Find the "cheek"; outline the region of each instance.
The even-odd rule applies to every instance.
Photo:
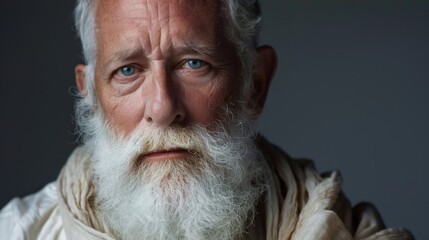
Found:
[[[141,100],[136,94],[132,94],[125,96],[117,97],[108,91],[101,91],[99,97],[100,101],[100,105],[108,123],[113,128],[117,131],[126,135],[131,132],[140,123],[144,113],[144,107]]]
[[[227,86],[220,87],[214,87],[200,91],[189,94],[183,99],[183,102],[187,111],[187,118],[190,124],[198,124],[206,126],[211,125],[219,120],[222,120],[224,115],[224,108],[226,104],[232,102],[230,98],[232,97],[233,93],[232,89]]]

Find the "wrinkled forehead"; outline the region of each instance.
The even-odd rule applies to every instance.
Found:
[[[95,0],[94,5],[97,28],[101,28],[105,25],[117,21],[134,19],[140,23],[142,27],[157,24],[167,23],[172,20],[176,21],[191,22],[196,25],[204,26],[206,24],[219,23],[224,15],[222,13],[220,0]]]

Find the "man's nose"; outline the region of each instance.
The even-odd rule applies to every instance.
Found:
[[[150,79],[145,79],[149,85],[146,98],[146,104],[144,118],[147,124],[156,127],[165,127],[174,124],[182,124],[185,118],[185,110],[179,95],[180,90],[178,85],[174,83],[167,70],[158,68],[155,72],[154,70]]]

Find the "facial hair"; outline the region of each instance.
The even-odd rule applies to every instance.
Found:
[[[229,120],[218,124],[212,131],[200,126],[156,128],[149,128],[134,133],[127,138],[113,132],[100,112],[96,112],[91,120],[93,136],[86,138],[85,145],[93,151],[92,168],[96,193],[96,203],[98,215],[104,219],[115,237],[128,240],[142,239],[239,239],[243,237],[254,216],[257,203],[266,188],[268,168],[254,141],[255,135],[248,118],[230,115]],[[185,159],[168,159],[149,162],[139,161],[141,155],[156,150],[164,150],[170,148],[187,149],[191,156]]]

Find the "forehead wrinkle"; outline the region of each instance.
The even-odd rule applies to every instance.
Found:
[[[133,7],[130,9],[116,1],[112,1],[114,6],[108,11],[114,15],[104,13],[103,16],[106,21],[102,21],[105,26],[113,22],[130,21],[129,24],[135,24],[140,31],[134,33],[142,36],[139,41],[135,42],[136,46],[130,48],[139,48],[143,55],[153,58],[157,58],[170,53],[179,51],[174,47],[181,46],[185,46],[187,52],[195,52],[206,55],[218,55],[217,51],[221,42],[221,36],[214,36],[210,39],[205,39],[205,35],[207,29],[204,23],[210,19],[219,27],[218,19],[213,17],[212,12],[202,13],[201,10],[210,8],[218,10],[219,4],[215,2],[200,0],[195,1],[189,0],[184,1],[176,0],[132,0],[129,4]],[[135,50],[126,50],[111,58],[111,62],[117,60],[127,59],[131,55],[137,55]],[[126,14],[119,18],[114,18],[118,11]],[[190,21],[198,24],[196,25],[190,24]],[[195,16],[195,11],[200,13]],[[202,5],[197,3],[206,3]]]
[[[142,44],[144,49],[148,51],[148,56],[155,59],[161,59],[164,55],[164,51],[167,51],[169,48],[168,44],[170,32],[170,18],[171,20],[170,11],[170,5],[171,5],[169,1],[163,1],[155,0],[157,1],[146,0],[144,8],[147,12],[149,23],[147,24],[141,23],[140,28],[143,30],[147,30],[147,33],[142,33],[147,35],[149,41],[147,43],[142,39],[141,45]]]
[[[167,40],[167,38],[162,36],[167,35],[168,37],[168,33],[164,34],[165,31],[169,31],[167,27],[150,27],[147,33],[143,33],[143,34],[147,34],[147,40],[149,41],[145,41],[143,37],[141,40],[141,43],[146,52],[147,56],[157,59],[161,58],[163,55],[164,47],[165,42],[164,39]]]

